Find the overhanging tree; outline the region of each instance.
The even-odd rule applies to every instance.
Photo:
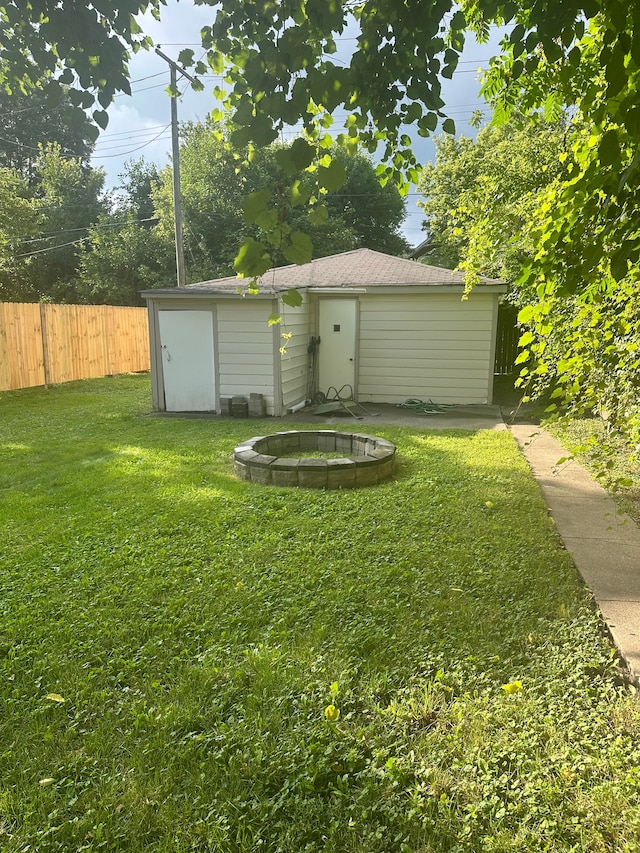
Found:
[[[552,224],[544,232],[545,254],[537,268],[564,277],[569,287],[580,287],[586,273],[598,270],[598,253],[611,255],[613,276],[619,280],[640,257],[640,234],[633,230],[640,186],[640,110],[637,99],[640,70],[640,6],[620,0],[475,0],[436,0],[429,6],[418,0],[368,0],[356,6],[342,0],[291,0],[285,4],[261,0],[225,0],[216,6],[214,22],[202,32],[210,69],[226,72],[229,85],[225,98],[237,126],[235,146],[264,145],[274,141],[285,126],[303,125],[308,134],[285,164],[293,175],[305,169],[314,169],[318,192],[308,203],[321,205],[323,190],[337,188],[345,175],[323,150],[330,142],[327,131],[338,109],[347,110],[344,139],[383,153],[385,176],[401,181],[418,177],[407,127],[427,136],[440,125],[446,132],[454,129],[441,96],[442,79],[453,75],[468,30],[486,38],[493,22],[511,29],[485,90],[504,112],[516,106],[525,113],[544,105],[551,111],[561,103],[571,105],[592,128],[594,139],[577,151],[571,185],[560,199]],[[128,91],[127,51],[150,46],[133,17],[148,8],[159,14],[161,0],[116,0],[82,7],[69,0],[13,0],[0,5],[0,74],[12,87],[59,73],[63,83],[78,82],[77,97],[87,108],[96,96],[104,108],[117,91]],[[350,62],[335,61],[336,41],[351,20],[360,28]],[[248,263],[257,254],[245,252],[238,268],[250,274],[261,265]],[[203,69],[192,51],[182,51],[180,61]],[[107,120],[102,110],[95,111],[96,122]]]
[[[596,137],[576,155],[572,183],[546,236],[546,271],[562,274],[570,286],[580,287],[586,272],[595,271],[597,250],[612,252],[614,276],[620,277],[640,253],[640,239],[629,220],[640,190],[640,160],[632,143],[640,139],[637,98],[640,51],[640,12],[636,5],[606,0],[578,2],[466,0],[457,7],[451,2],[436,2],[429,7],[417,2],[365,2],[352,10],[361,30],[350,63],[344,67],[330,58],[336,53],[335,38],[343,33],[349,13],[347,4],[325,2],[280,4],[226,0],[218,11],[214,25],[204,33],[211,63],[218,69],[230,64],[228,103],[241,127],[236,139],[261,145],[273,139],[284,124],[302,122],[309,132],[308,148],[301,146],[290,168],[304,168],[326,141],[325,129],[337,108],[348,110],[346,137],[383,150],[388,177],[415,177],[415,160],[405,128],[412,125],[426,136],[441,123],[444,131],[453,131],[453,122],[445,118],[440,80],[453,74],[468,28],[486,38],[491,23],[507,24],[511,31],[503,46],[503,58],[496,62],[486,90],[505,114],[516,105],[525,113],[543,106],[551,113],[564,103],[574,108]],[[318,168],[318,183],[339,177],[330,163]],[[586,202],[601,195],[608,200],[607,214]],[[596,232],[595,251],[576,238]],[[610,167],[614,164],[621,166],[617,180]],[[585,204],[576,212],[575,195]]]
[[[157,16],[165,0],[101,0],[92,4],[78,3],[73,0],[4,0],[0,5],[0,81],[9,93],[16,91],[30,92],[44,83],[45,90],[55,98],[60,85],[74,86],[69,90],[70,103],[84,109],[93,109],[93,117],[99,126],[105,127],[109,118],[105,110],[117,92],[130,93],[127,63],[130,51],[149,46],[151,42],[141,31],[134,16],[149,9]]]

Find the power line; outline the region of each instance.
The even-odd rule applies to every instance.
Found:
[[[165,125],[160,132],[151,139],[141,145],[118,154],[107,155],[90,153],[90,159],[108,159],[114,157],[124,156],[144,148],[151,144],[163,135],[169,129],[170,125]],[[0,137],[0,141],[12,146],[29,151],[41,152],[41,147],[37,147]],[[80,155],[62,153],[63,159],[77,159]],[[125,141],[120,145],[109,146],[112,148],[119,148],[126,144]],[[108,147],[101,150],[111,150]]]
[[[133,139],[134,134],[133,133],[129,139],[123,139],[119,141],[113,140],[109,140],[114,144],[106,144],[100,147],[100,152],[121,149],[129,145],[133,142],[137,143],[143,141],[143,139]],[[161,134],[156,134],[153,138],[148,140],[149,143],[152,142],[166,131],[166,128],[159,133]],[[143,133],[137,134],[143,137],[151,135],[152,131],[148,133]],[[99,155],[93,154],[94,157]]]
[[[137,89],[131,92],[131,96],[127,93],[122,92],[114,96],[114,101],[116,98],[131,97],[143,92],[155,89],[166,89],[166,85],[162,83],[161,83],[146,87]],[[205,80],[217,80],[221,81],[224,79],[224,75],[220,74],[205,74],[203,75],[198,75],[198,79]],[[151,76],[161,76],[159,75],[149,75]]]
[[[165,126],[158,124],[156,125],[151,125],[145,128],[135,131],[125,131],[101,134],[100,138],[96,144],[100,144],[100,140],[107,138],[115,137],[120,136],[129,136],[129,137],[143,133],[151,132]]]
[[[27,253],[19,254],[14,257],[18,258],[24,258],[56,250],[62,248],[82,243],[91,238],[90,235],[86,235],[86,236],[73,241],[57,245],[58,246],[49,247],[37,250]]]
[[[91,158],[94,159],[108,159],[125,156],[147,147],[159,138],[170,128],[170,123],[164,127],[163,130],[150,140],[143,144],[134,148],[119,154],[103,155],[96,155]]]
[[[21,148],[35,151],[40,152],[40,147],[36,147],[27,145],[19,142],[10,140],[0,136],[0,141]]]
[[[43,236],[30,239],[17,238],[25,245],[46,240],[54,239],[57,236],[81,231],[85,231],[89,229],[94,230],[98,230],[114,228],[121,228],[133,224],[139,224],[149,222],[159,222],[158,217],[149,217],[142,219],[128,220],[124,222],[97,224],[93,224],[86,226],[49,232],[43,232]]]

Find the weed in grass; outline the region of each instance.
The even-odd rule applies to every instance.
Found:
[[[0,849],[4,851],[284,851],[465,853],[518,851],[630,851],[640,846],[640,712],[620,681],[615,657],[590,602],[552,528],[536,486],[507,433],[438,433],[376,427],[397,445],[401,463],[394,479],[372,489],[337,492],[261,488],[233,477],[231,451],[246,434],[246,422],[146,418],[150,389],[146,378],[124,377],[2,395],[0,496],[3,525],[0,667],[3,689]],[[253,425],[260,435],[280,428],[277,420]]]

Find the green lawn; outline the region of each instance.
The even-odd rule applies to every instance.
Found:
[[[431,432],[378,426],[374,432],[397,442],[400,462],[395,479],[369,489],[339,492],[275,489],[237,481],[232,473],[231,449],[243,439],[280,428],[278,421],[222,421],[150,418],[149,378],[134,376],[0,394],[0,579],[0,849],[3,853],[63,851],[221,851],[487,853],[494,851],[637,851],[640,846],[640,709],[620,675],[596,614],[557,538],[533,481],[508,432]],[[324,714],[331,704],[341,713],[333,723]]]

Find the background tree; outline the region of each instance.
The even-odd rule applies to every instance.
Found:
[[[18,251],[19,257],[30,260],[16,282],[12,298],[27,301],[39,301],[43,299],[59,302],[83,301],[78,291],[77,272],[81,245],[88,238],[89,229],[107,209],[107,203],[102,194],[104,179],[103,171],[84,168],[80,159],[64,158],[58,145],[54,144],[42,150],[35,166],[35,189],[32,197],[39,216],[39,236],[23,242]]]
[[[148,221],[155,219],[153,196],[154,191],[160,182],[160,171],[155,163],[150,163],[142,158],[125,163],[125,171],[120,175],[121,183],[114,191],[114,203],[118,210],[125,210],[134,219],[144,221],[145,227],[150,228],[155,222]]]
[[[381,185],[370,157],[362,153],[348,154],[343,147],[335,146],[332,150],[333,159],[345,167],[345,181],[339,190],[328,192],[325,201],[331,219],[338,217],[353,231],[357,247],[369,248],[394,255],[402,255],[410,249],[400,230],[406,216],[406,203],[393,182]]]
[[[156,228],[148,228],[136,222],[128,221],[121,212],[101,218],[94,228],[89,231],[89,238],[80,257],[77,291],[83,302],[99,304],[141,306],[145,303],[140,296],[140,291],[149,288],[175,286],[175,257],[173,243],[163,238]]]
[[[0,86],[0,119],[3,127],[0,142],[0,167],[16,169],[30,185],[36,180],[36,169],[41,147],[54,144],[58,145],[62,157],[79,159],[87,168],[93,148],[94,127],[84,111],[71,103],[68,90],[64,87],[58,87],[47,93],[41,88],[35,88],[27,94],[16,90],[10,94]]]
[[[157,227],[158,220],[154,213],[153,194],[160,179],[157,166],[140,159],[125,164],[125,171],[120,177],[122,182],[112,197],[112,209],[107,213],[102,214],[95,226],[90,229],[80,257],[78,289],[84,301],[94,304],[131,305],[144,305],[139,291],[149,288],[175,286],[175,256],[172,235]]]
[[[523,269],[533,265],[539,250],[539,230],[553,208],[556,195],[563,192],[573,168],[573,153],[583,144],[584,130],[567,127],[563,121],[547,123],[539,115],[532,121],[490,126],[480,132],[476,140],[443,138],[437,141],[437,162],[424,171],[420,189],[428,196],[423,204],[436,258],[468,270],[472,277],[480,273],[512,282],[511,299],[521,308],[520,320],[523,325],[520,384],[527,396],[552,395],[550,411],[562,400],[564,409],[575,415],[598,415],[611,430],[621,432],[634,441],[638,435],[640,320],[636,272],[614,285],[605,257],[592,284],[572,293],[560,291],[557,281],[548,278],[541,291]]]
[[[22,177],[12,169],[0,168],[0,209],[2,213],[0,220],[0,301],[11,301],[20,296],[20,282],[27,278],[28,259],[20,258],[18,247],[22,245],[36,233],[38,228],[38,214],[33,200],[29,198]]]
[[[425,226],[432,247],[428,256],[429,262],[452,268],[459,266],[469,271],[471,280],[478,274],[513,282],[520,274],[525,262],[534,256],[536,248],[531,238],[532,218],[540,202],[541,192],[560,178],[566,169],[561,160],[567,147],[566,136],[568,131],[565,120],[548,122],[541,116],[530,122],[517,115],[512,122],[498,127],[490,125],[480,130],[476,138],[440,136],[436,138],[436,162],[425,166],[418,189],[426,198],[418,203],[426,215]]]
[[[376,178],[374,166],[367,156],[333,150],[334,161],[342,164],[347,180],[339,190],[325,194],[325,213],[309,225],[306,220],[306,203],[316,189],[312,174],[298,182],[292,194],[289,176],[279,164],[294,146],[271,145],[253,152],[250,158],[232,148],[226,133],[213,123],[186,127],[181,152],[181,173],[185,235],[185,251],[190,281],[234,274],[234,262],[243,238],[258,239],[261,225],[247,217],[244,199],[253,195],[262,198],[266,216],[267,203],[275,205],[271,215],[285,222],[293,232],[307,230],[317,257],[365,246],[385,251],[403,251],[407,246],[399,231],[405,212],[405,204],[394,184],[382,188]],[[166,169],[154,197],[160,221],[159,229],[167,241],[173,238],[172,170]],[[275,244],[271,250],[271,259],[277,265],[293,261],[283,248]]]

